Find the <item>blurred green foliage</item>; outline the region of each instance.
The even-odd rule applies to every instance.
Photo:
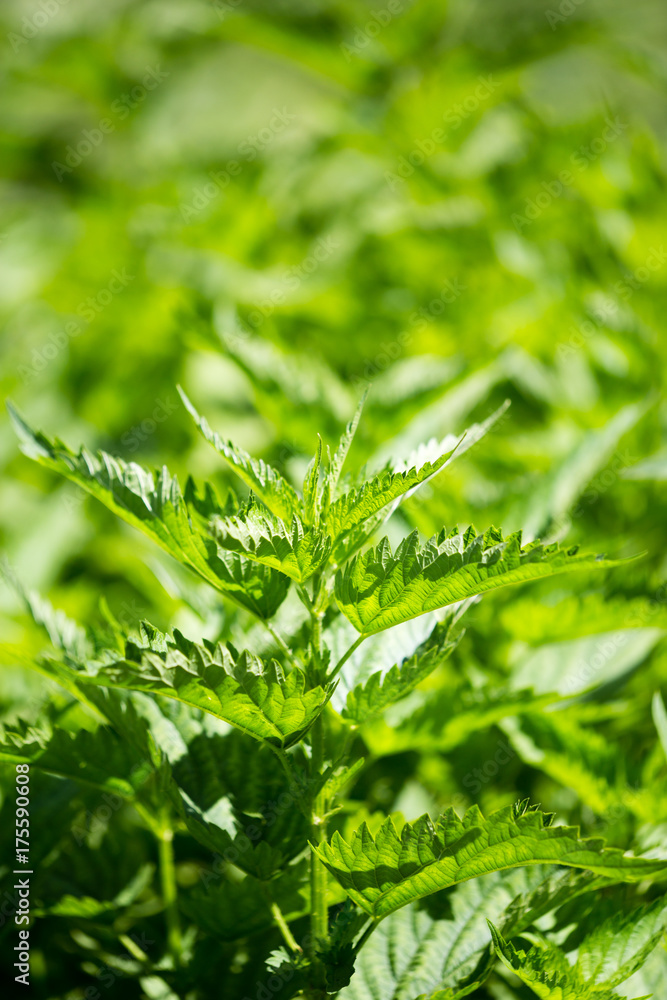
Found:
[[[609,798],[581,777],[586,767],[543,770],[533,745],[567,748],[569,734],[528,723],[520,757],[473,790],[469,779],[478,759],[493,760],[503,711],[493,704],[493,687],[513,675],[517,692],[546,675],[544,692],[597,654],[603,633],[629,635],[604,662],[600,693],[585,697],[570,723],[622,748],[631,777],[614,775],[623,790],[665,774],[649,709],[654,690],[665,687],[665,402],[667,275],[665,140],[667,120],[667,8],[657,0],[502,0],[496,3],[386,0],[161,0],[5,0],[2,6],[0,297],[3,390],[35,424],[73,445],[99,446],[126,459],[228,482],[218,459],[197,437],[174,389],[179,381],[216,429],[298,479],[315,448],[317,431],[333,443],[367,383],[371,389],[352,460],[402,458],[415,444],[485,418],[507,397],[513,403],[491,435],[405,505],[390,531],[392,541],[416,525],[426,536],[447,524],[497,525],[626,555],[646,550],[649,556],[599,581],[561,581],[475,607],[454,665],[432,685],[432,741],[417,749],[398,717],[376,725],[367,740],[378,758],[355,789],[358,809],[415,815],[422,809],[478,801],[487,811],[524,794],[624,846],[641,834],[649,806],[621,791]],[[0,531],[18,577],[81,621],[99,620],[99,595],[127,628],[142,618],[213,637],[242,632],[246,619],[190,581],[162,554],[90,499],[20,456],[8,422],[0,427]],[[0,695],[2,717],[38,719],[46,704],[65,711],[73,729],[91,722],[20,664],[44,643],[13,597],[3,589],[1,615],[7,646]],[[150,847],[129,818],[133,854],[109,897],[150,857]],[[54,799],[54,841],[69,827],[72,796],[43,782]],[[44,952],[76,950],[69,937],[44,925]],[[82,997],[58,981],[40,996]],[[447,695],[455,670],[465,678],[458,702]],[[494,997],[526,997],[501,983]],[[463,716],[442,732],[445,711]]]

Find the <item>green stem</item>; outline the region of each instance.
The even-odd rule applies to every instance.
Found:
[[[285,641],[275,629],[266,621],[262,620],[262,624],[263,624],[278,646],[294,666],[298,667],[302,670],[302,666]]]
[[[355,952],[359,952],[367,940],[378,925],[379,920],[375,919],[371,919],[371,920],[364,930],[360,937],[354,943]]]
[[[328,873],[321,861],[311,852],[310,862],[311,882],[311,956],[313,975],[313,998],[324,997],[326,992],[326,982],[324,965],[316,954],[318,948],[326,947],[328,936],[328,918],[327,895]],[[319,714],[311,728],[312,751],[311,766],[311,777],[316,778],[324,772],[324,720],[323,713]],[[318,845],[326,839],[326,803],[320,790],[312,801],[311,814],[311,832],[312,842]],[[314,665],[318,674],[321,670],[322,614],[313,613],[311,617],[313,654],[316,661]]]
[[[296,804],[300,811],[309,819],[311,814],[307,797],[304,792],[306,783],[292,767],[289,755],[282,749],[269,745],[271,749],[279,760],[288,779],[290,795],[294,787]]]
[[[162,893],[166,914],[168,947],[176,967],[180,966],[182,944],[178,908],[173,846],[173,832],[170,826],[163,824],[158,836],[159,860]]]
[[[148,955],[126,934],[120,934],[119,939],[121,942],[132,955],[141,962],[148,963],[149,959]]]
[[[272,915],[279,929],[286,944],[294,953],[298,954],[302,953],[302,949],[298,944],[292,933],[290,928],[279,906],[271,897],[270,890],[266,884],[262,882],[261,887]]]
[[[318,948],[325,947],[328,935],[327,879],[327,870],[315,854],[311,853],[310,861],[311,871],[311,956],[314,976],[314,984],[319,991],[325,991],[325,977],[323,963],[315,956]],[[326,804],[323,800],[322,793],[318,793],[313,801],[311,817],[311,834],[313,843],[318,845],[326,839]],[[323,769],[324,744],[323,719],[321,714],[315,721],[311,729],[312,745],[312,770],[313,776],[321,774]]]
[[[347,650],[339,660],[327,678],[329,680],[333,679],[339,672],[343,666],[355,651],[368,636],[365,634],[361,634]]]
[[[322,639],[322,618],[321,614],[315,613],[312,616],[312,642],[319,665],[321,659]]]

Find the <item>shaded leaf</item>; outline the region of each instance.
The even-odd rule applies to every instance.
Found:
[[[127,744],[106,727],[100,727],[93,732],[82,730],[74,734],[60,729],[36,728],[20,724],[12,727],[3,727],[0,737],[0,759],[14,763],[28,763],[31,767],[90,786],[106,790],[127,798],[132,798],[153,770],[153,760],[138,760],[133,746]]]
[[[538,868],[488,874],[457,887],[449,896],[451,911],[446,917],[434,917],[427,910],[412,904],[392,913],[379,924],[356,958],[354,975],[348,988],[341,992],[339,1000],[376,1000],[378,993],[385,1000],[413,1000],[418,996],[454,997],[466,995],[458,990],[477,985],[480,962],[490,940],[486,917],[492,917],[497,923],[517,896],[528,894],[544,880],[544,874]]]

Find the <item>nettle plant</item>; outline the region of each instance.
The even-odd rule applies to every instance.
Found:
[[[473,600],[490,591],[576,569],[606,568],[614,562],[555,544],[522,543],[520,533],[445,529],[423,543],[415,530],[393,550],[388,540],[372,541],[401,502],[481,439],[500,413],[461,436],[423,446],[402,465],[388,465],[375,474],[342,474],[361,413],[361,404],[333,454],[320,443],[298,492],[279,472],[218,436],[183,397],[201,433],[251,491],[245,499],[231,492],[223,503],[211,485],[180,484],[164,469],[156,474],[101,452],[73,452],[14,417],[25,453],[83,487],[252,617],[267,630],[262,643],[256,627],[246,629],[254,650],[162,633],[144,621],[129,637],[112,621],[111,632],[84,631],[35,596],[25,596],[31,612],[49,631],[54,648],[37,666],[104,721],[95,731],[65,732],[53,722],[4,728],[0,756],[107,790],[131,804],[159,844],[161,904],[165,915],[164,953],[155,956],[132,947],[124,974],[161,980],[180,996],[320,998],[335,992],[348,1000],[427,997],[448,1000],[469,995],[505,966],[540,997],[605,998],[645,960],[665,929],[665,903],[661,897],[636,901],[620,883],[651,882],[667,874],[667,862],[606,847],[524,801],[486,816],[474,804],[461,818],[454,809],[409,821],[373,815],[355,829],[350,793],[366,766],[364,730],[444,664],[460,641],[459,619]],[[576,963],[567,957],[563,932],[549,940],[542,918],[566,928],[582,897],[604,890],[607,909],[576,939]],[[195,858],[200,877],[195,885],[178,886],[173,836],[181,859]],[[96,901],[69,899],[48,912],[85,917]],[[146,885],[140,879],[112,904],[128,913]],[[519,935],[532,944],[527,951],[510,941]]]

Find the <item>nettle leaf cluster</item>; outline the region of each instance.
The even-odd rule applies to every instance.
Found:
[[[652,885],[667,875],[667,861],[606,846],[523,801],[484,816],[477,806],[405,822],[400,816],[366,815],[351,796],[371,757],[365,736],[398,702],[409,707],[401,716],[402,744],[451,750],[474,729],[514,716],[507,733],[530,756],[529,737],[553,741],[552,766],[591,789],[602,750],[582,732],[561,730],[538,711],[560,696],[504,691],[466,705],[405,701],[423,681],[447,667],[462,634],[459,622],[478,595],[570,571],[606,569],[616,562],[556,544],[522,543],[521,532],[446,528],[424,542],[415,530],[394,548],[380,530],[402,502],[484,436],[502,411],[457,438],[431,442],[401,464],[389,464],[375,473],[343,474],[362,404],[332,452],[320,442],[299,491],[276,470],[220,437],[183,397],[197,427],[249,491],[220,499],[211,484],[180,483],[165,467],[156,473],[101,452],[73,451],[14,417],[25,453],[91,493],[265,628],[265,641],[248,625],[249,646],[163,633],[145,621],[129,636],[107,614],[111,629],[85,632],[35,595],[23,594],[33,618],[47,629],[53,646],[35,665],[102,721],[73,734],[52,718],[3,728],[0,756],[119,799],[157,843],[164,947],[158,956],[128,944],[124,975],[137,980],[149,995],[196,996],[385,998],[448,1000],[469,995],[506,969],[538,997],[606,998],[642,964],[665,930],[665,904]],[[120,892],[97,899],[83,894],[44,902],[43,914],[66,920],[130,927],[152,876],[147,862]],[[78,839],[83,849],[113,849],[86,827]],[[185,860],[197,877],[177,880],[177,866]],[[610,909],[609,920],[595,919],[594,900]],[[572,927],[577,906],[588,917]],[[665,730],[661,702],[655,718]],[[131,841],[136,827],[118,833]]]

